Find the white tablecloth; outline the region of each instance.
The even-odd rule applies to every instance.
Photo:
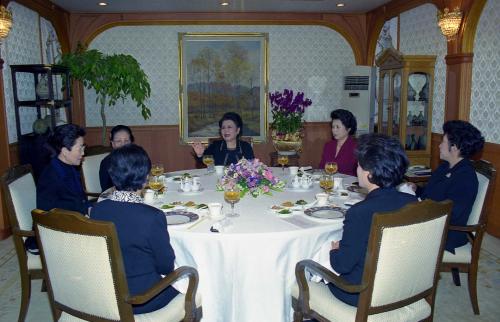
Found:
[[[272,197],[266,196],[253,197],[247,194],[235,207],[240,216],[232,219],[233,224],[230,231],[219,233],[210,232],[210,227],[216,222],[206,218],[194,226],[190,224],[169,227],[171,242],[176,254],[176,266],[186,265],[194,267],[198,270],[200,279],[199,288],[203,304],[203,321],[236,321],[240,322],[271,321],[292,321],[290,288],[295,279],[295,264],[302,259],[317,259],[321,247],[326,243],[341,239],[342,227],[342,220],[311,220],[302,213],[292,216],[312,225],[308,228],[302,228],[279,217],[268,209],[273,205],[278,205],[285,201],[295,202],[300,198],[313,203],[315,194],[321,191],[316,182],[311,190],[303,192],[290,191],[274,192]],[[224,204],[223,212],[229,212],[230,206],[224,202],[223,193],[215,190],[217,175],[206,175],[206,170],[189,170],[189,172],[200,174],[203,191],[199,193],[187,193],[179,192],[179,182],[169,182],[167,192],[155,205],[177,201],[193,201],[197,203],[220,202]],[[345,177],[344,183],[354,181],[354,177]],[[282,170],[274,168],[273,172],[280,175]]]

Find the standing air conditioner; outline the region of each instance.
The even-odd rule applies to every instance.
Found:
[[[342,107],[350,111],[356,116],[357,122],[357,135],[365,134],[373,131],[376,113],[375,109],[376,73],[376,68],[367,66],[351,66],[343,69],[343,76],[344,83],[341,100]]]

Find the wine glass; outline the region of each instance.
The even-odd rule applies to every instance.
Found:
[[[323,175],[322,177],[321,175],[320,181],[319,183],[321,188],[327,193],[329,193],[332,191],[334,182],[333,181],[333,176],[331,175]]]
[[[284,174],[284,166],[288,164],[289,163],[289,159],[287,155],[279,155],[277,159],[278,164],[281,165],[283,172]]]
[[[207,167],[207,171],[208,173],[213,172],[214,160],[213,155],[203,155],[202,161]]]
[[[224,198],[226,202],[231,204],[231,213],[227,216],[230,217],[235,217],[239,216],[238,214],[234,212],[234,204],[240,201],[240,190],[236,185],[232,187],[225,188],[224,193]]]
[[[336,162],[326,162],[324,168],[326,174],[331,175],[335,174],[338,170],[338,166]]]
[[[161,178],[158,176],[151,176],[150,175],[148,184],[151,189],[155,191],[155,198],[159,197],[158,196],[159,191],[164,188],[164,183],[163,178]]]
[[[163,175],[164,171],[164,167],[163,164],[159,163],[155,164],[153,164],[151,168],[151,172],[152,176],[158,176]]]

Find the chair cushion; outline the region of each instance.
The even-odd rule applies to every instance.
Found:
[[[170,321],[181,321],[185,315],[184,306],[185,299],[185,295],[181,293],[174,298],[171,302],[163,308],[152,312],[141,314],[134,315],[134,320],[137,322],[147,322]],[[65,312],[63,312],[58,322],[77,322],[84,321]],[[196,300],[196,304],[199,309],[201,302],[201,296],[197,292]]]
[[[332,322],[337,321],[342,322],[355,321],[357,308],[347,304],[337,299],[330,291],[327,285],[323,283],[319,283],[309,282],[310,298],[310,308]],[[399,321],[420,321],[431,315],[431,306],[423,299],[415,303],[389,312],[381,313],[368,316],[368,321],[372,322]],[[298,300],[299,292],[298,285],[296,281],[292,287],[292,297]]]
[[[26,252],[27,256],[27,266],[29,270],[38,269],[42,269],[42,267],[40,255],[35,255],[28,252]]]
[[[447,263],[471,263],[471,253],[472,247],[470,243],[468,243],[465,245],[455,249],[455,254],[450,253],[452,252],[444,251],[443,255],[443,259],[442,262]]]

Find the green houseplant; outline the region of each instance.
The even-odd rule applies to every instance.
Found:
[[[151,88],[147,76],[140,66],[136,59],[130,55],[118,54],[106,55],[97,50],[86,50],[82,46],[78,46],[77,50],[73,53],[68,53],[63,55],[59,64],[69,68],[73,78],[82,82],[87,89],[94,89],[97,95],[96,102],[100,104],[100,113],[102,120],[102,141],[104,146],[106,141],[106,120],[105,109],[106,105],[110,106],[114,106],[118,100],[124,101],[128,96],[136,103],[144,119],[148,119],[151,115],[151,111],[145,104],[146,99],[150,97]]]

